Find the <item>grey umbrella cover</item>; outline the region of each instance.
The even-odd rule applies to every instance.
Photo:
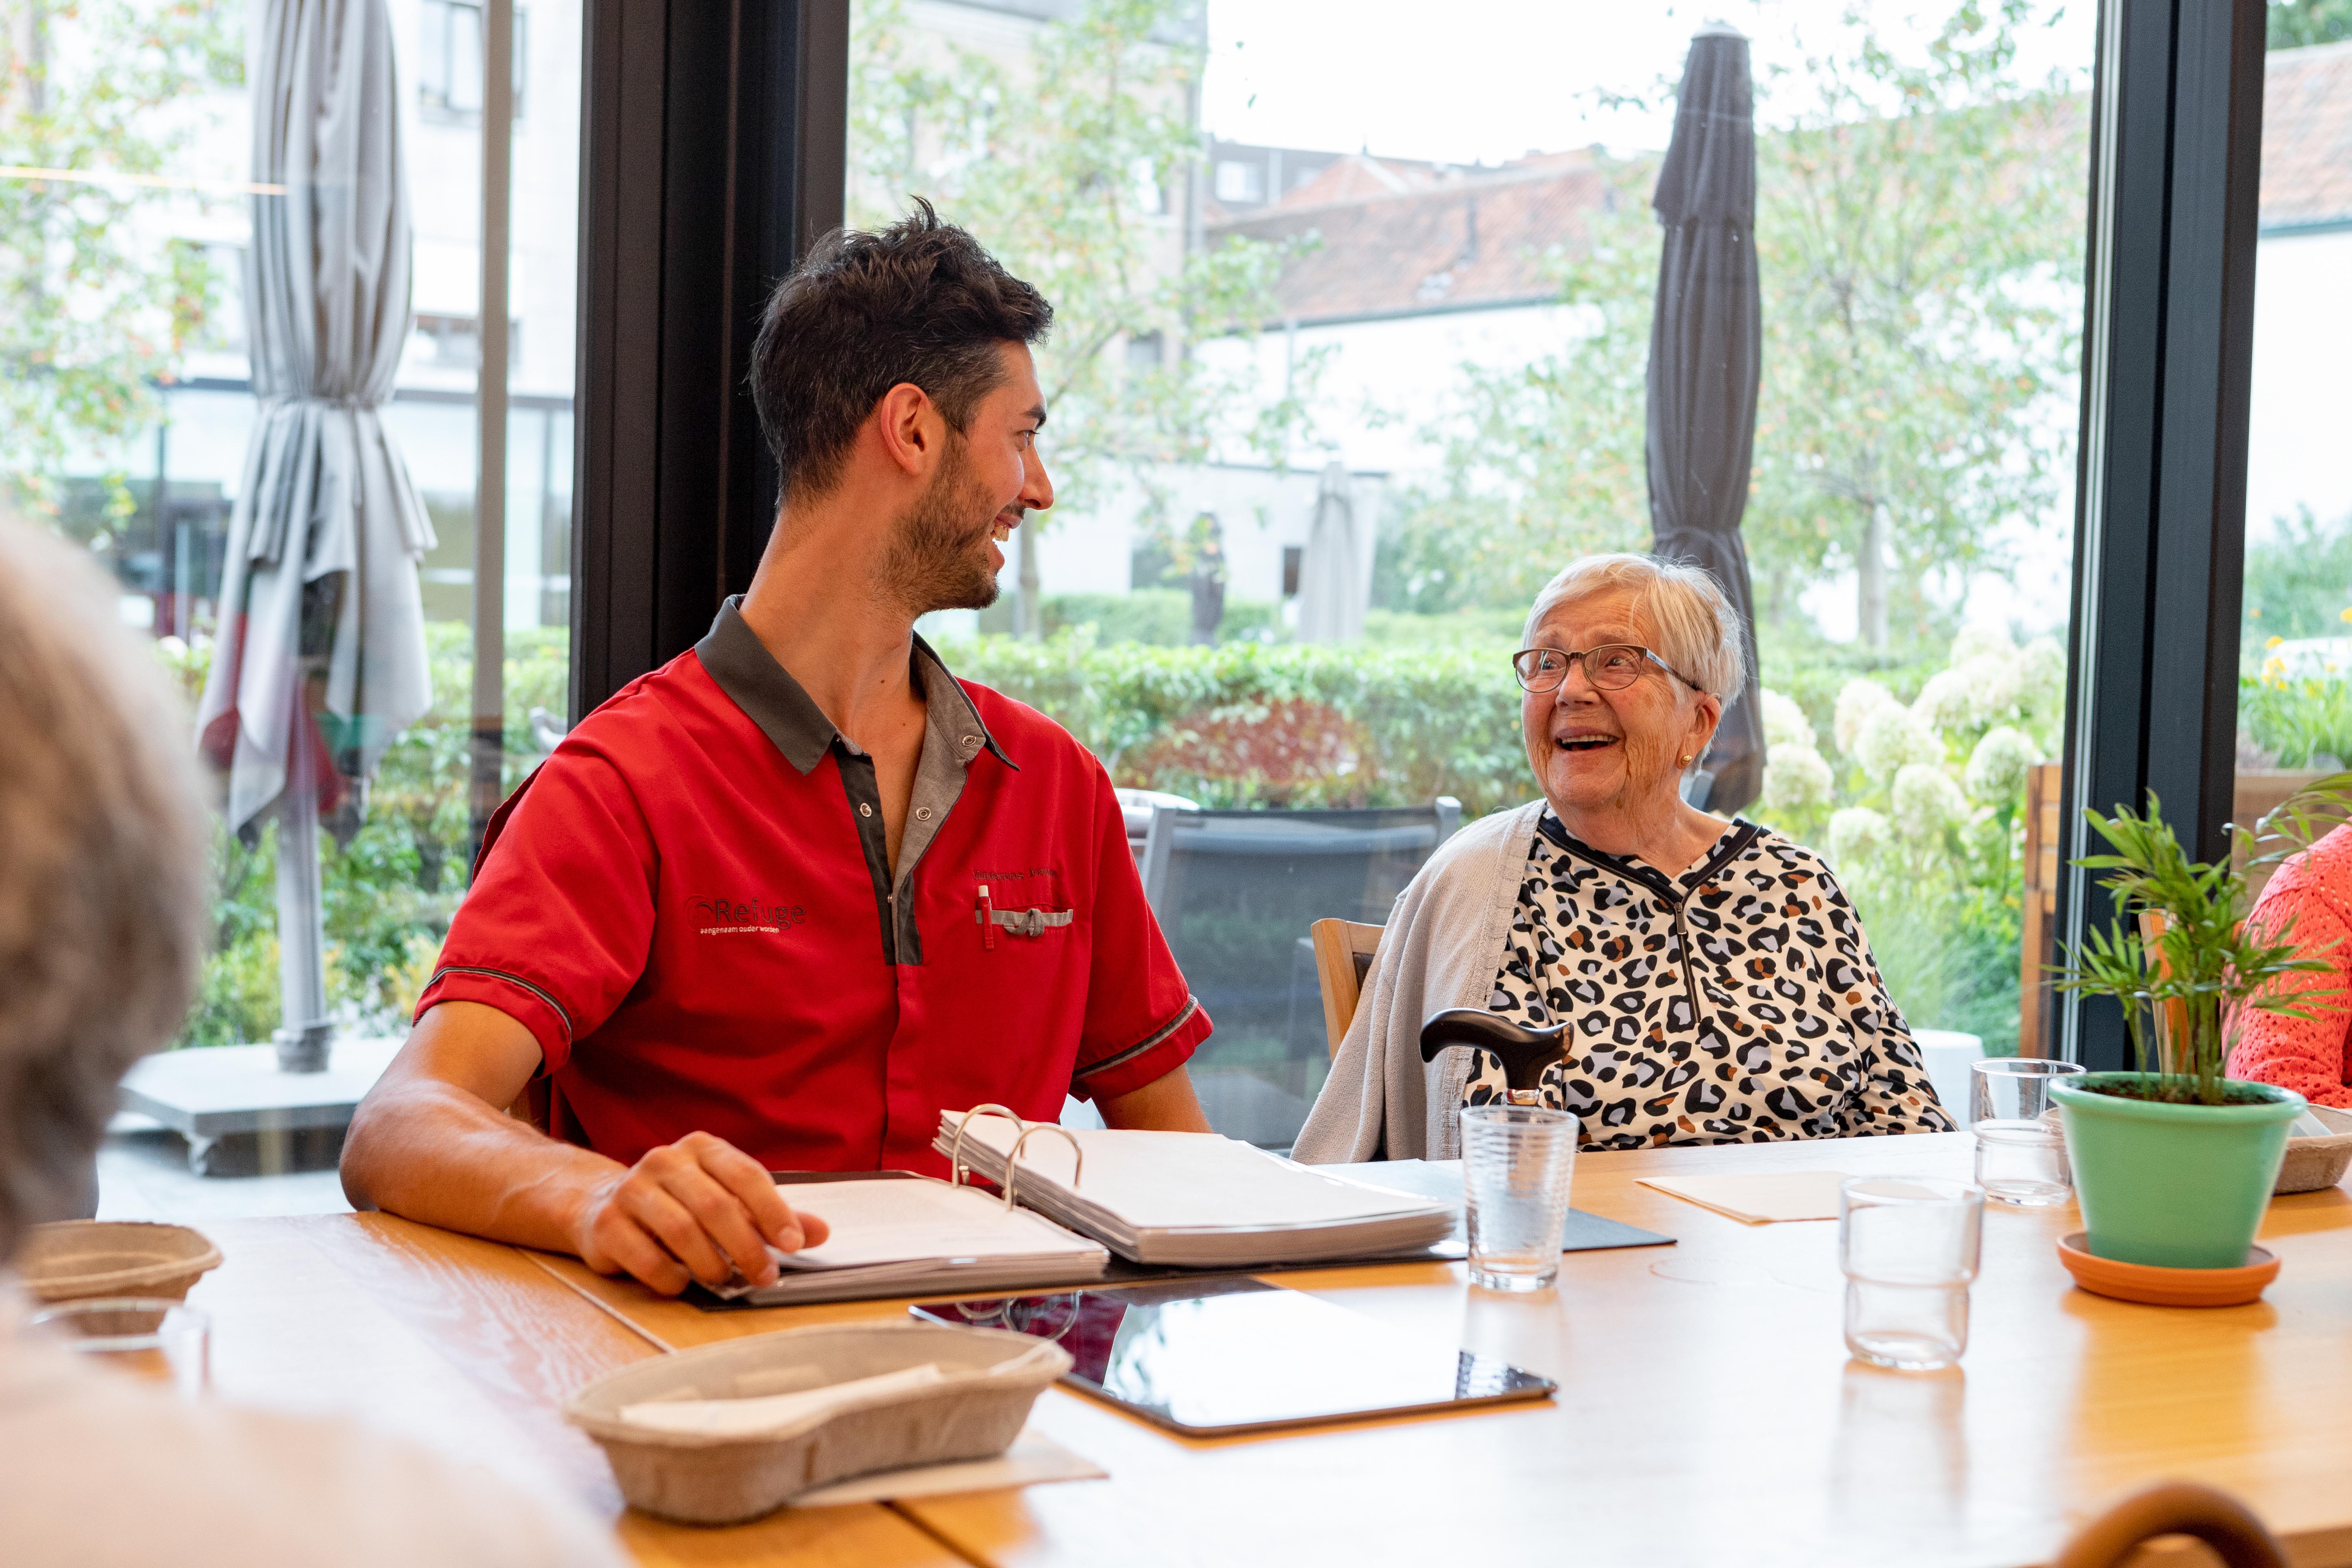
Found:
[[[1647,465],[1655,553],[1708,569],[1739,615],[1748,669],[1756,669],[1753,592],[1740,528],[1748,490],[1760,371],[1761,304],[1754,242],[1756,154],[1748,43],[1728,28],[1710,28],[1695,37],[1681,85],[1675,128],[1652,203],[1664,231],[1648,369]],[[1765,748],[1751,685],[1729,705],[1703,765],[1715,775],[1708,808],[1733,812],[1760,796]]]
[[[228,770],[227,823],[242,830],[285,792],[297,731],[297,697],[307,668],[322,673],[333,769],[348,785],[362,784],[394,739],[432,706],[417,567],[435,536],[397,448],[379,419],[411,328],[411,220],[399,144],[392,37],[384,0],[260,0],[248,48],[256,182],[284,186],[284,195],[256,195],[246,289],[253,385],[260,401],[229,536],[215,657],[197,720],[207,753]]]
[[[1320,477],[1315,513],[1301,564],[1298,640],[1311,643],[1344,643],[1361,637],[1369,601],[1349,476],[1346,467],[1336,459],[1327,464]]]

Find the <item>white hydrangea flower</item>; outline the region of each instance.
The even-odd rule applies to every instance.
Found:
[[[2024,787],[2028,769],[2041,759],[2039,747],[2025,734],[2012,726],[1998,725],[1988,731],[1973,750],[1964,773],[1969,794],[1984,804],[1994,805],[2016,798]]]
[[[1960,678],[1965,684],[1975,722],[1984,722],[2006,716],[2019,706],[2027,690],[2023,663],[2014,649],[1979,655],[1948,672]]]
[[[1769,689],[1759,689],[1758,693],[1759,719],[1769,752],[1781,749],[1817,750],[1818,742],[1814,730],[1801,707],[1794,700]]]
[[[1938,672],[1928,679],[1912,706],[1912,713],[1930,729],[1948,730],[1966,727],[1976,721],[1976,704],[1968,676],[1961,669],[1952,668]]]
[[[1812,746],[1768,742],[1763,796],[1766,805],[1784,809],[1811,807],[1828,804],[1833,793],[1833,778],[1828,763]]]
[[[1906,838],[1926,839],[1939,836],[1948,826],[1964,819],[1969,807],[1961,791],[1945,768],[1927,763],[1906,763],[1896,773],[1890,795],[1896,827]]]
[[[2016,647],[2005,631],[1996,627],[1970,625],[1963,627],[1954,639],[1948,654],[1948,664],[1957,667],[1987,654],[2013,655]]]
[[[1939,764],[1945,760],[1945,744],[1910,709],[1893,704],[1874,710],[1863,721],[1850,752],[1873,778],[1888,778],[1908,764]]]
[[[2053,718],[2063,711],[2066,653],[2056,638],[2046,636],[2032,639],[2018,653],[2025,704],[2035,711]]]
[[[1899,706],[1891,693],[1882,685],[1864,677],[1847,681],[1839,695],[1833,711],[1833,731],[1838,750],[1843,753],[1853,754],[1864,721],[1873,713],[1885,708]]]
[[[1893,838],[1886,816],[1867,806],[1852,806],[1833,812],[1827,826],[1826,839],[1830,856],[1838,868],[1847,869],[1867,863],[1885,849]]]

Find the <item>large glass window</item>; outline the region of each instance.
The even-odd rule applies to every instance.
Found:
[[[851,221],[877,224],[927,196],[1053,299],[1057,324],[1043,356],[1058,506],[1020,531],[1017,577],[995,608],[937,618],[951,664],[1052,712],[1103,756],[1119,785],[1191,805],[1265,813],[1149,852],[1150,797],[1136,795],[1130,829],[1164,925],[1219,1027],[1194,1075],[1220,1128],[1274,1145],[1288,1142],[1323,1077],[1328,1055],[1305,922],[1323,914],[1378,924],[1397,885],[1395,823],[1300,815],[1339,808],[1426,808],[1449,796],[1471,817],[1533,797],[1507,659],[1536,588],[1579,553],[1650,545],[1645,391],[1660,285],[1661,226],[1652,205],[1695,22],[1678,9],[1478,0],[1432,27],[1425,10],[1382,0],[856,0],[851,89]],[[1696,784],[1708,805],[1763,820],[1821,849],[1852,889],[1897,1004],[1953,1060],[2019,1047],[2029,778],[2062,740],[2095,8],[2046,1],[1745,0],[1720,14],[1750,42],[1762,373],[1742,534],[1752,573],[1767,766],[1759,799]],[[1352,881],[1298,836],[1367,835]]]
[[[2343,369],[2352,359],[2352,308],[2341,285],[2352,273],[2352,7],[2320,0],[2270,6],[2248,454],[2237,773],[2231,820],[2249,825],[2304,784],[2352,763],[2352,465],[2344,460],[2342,433],[2352,425],[2352,391]]]
[[[271,408],[312,394],[333,423],[345,406],[369,405],[403,474],[363,524],[399,538],[363,574],[321,569],[302,608],[371,628],[370,659],[405,661],[421,605],[421,700],[404,723],[377,698],[339,685],[332,654],[304,644],[299,704],[331,765],[306,784],[324,804],[318,834],[324,1000],[336,1066],[363,1072],[393,1049],[466,884],[474,631],[489,617],[504,628],[505,775],[509,788],[562,731],[567,679],[581,8],[541,4],[516,30],[515,82],[530,99],[513,126],[512,250],[508,319],[486,328],[481,309],[482,5],[419,0],[352,7],[370,73],[390,73],[364,103],[371,129],[396,139],[399,202],[388,163],[360,151],[348,196],[386,223],[382,253],[338,259],[324,239],[316,292],[270,259],[305,192],[297,174],[257,182],[247,29],[265,15],[234,0],[115,0],[108,5],[9,7],[0,124],[0,284],[10,297],[0,398],[0,462],[13,510],[78,539],[117,576],[124,620],[148,630],[197,705],[226,652],[266,614],[231,555],[241,513],[278,505],[299,542],[325,539],[333,510],[248,492],[268,468],[254,447]],[[226,770],[215,950],[180,1047],[236,1047],[274,1071],[273,1037],[286,1023],[282,933],[284,814]],[[476,604],[478,384],[484,331],[502,332],[509,351],[502,604]],[[393,283],[381,321],[411,323],[397,341],[317,349],[306,370],[288,372],[287,326],[370,315],[358,295],[377,266]],[[156,1132],[109,1152],[108,1212],[133,1214],[189,1196],[141,1197],[186,1150]],[[218,760],[289,751],[249,700],[207,746]],[[220,1170],[301,1153],[231,1142],[208,1152]],[[361,386],[371,353],[395,367],[385,388]],[[381,560],[413,576],[414,591],[382,593]],[[311,1164],[331,1158],[331,1138],[312,1140]]]

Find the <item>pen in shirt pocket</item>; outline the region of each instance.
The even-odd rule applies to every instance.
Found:
[[[982,932],[984,951],[992,951],[994,944],[993,935],[995,928],[991,890],[988,885],[982,884],[978,887],[978,915]]]

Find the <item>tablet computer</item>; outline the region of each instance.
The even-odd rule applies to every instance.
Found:
[[[1391,1415],[1538,1400],[1556,1391],[1553,1381],[1434,1337],[1402,1332],[1315,1297],[1248,1279],[1084,1290],[921,1304],[908,1309],[914,1316],[950,1324],[1007,1328],[1062,1343],[1076,1363],[1066,1380],[1159,1426],[1186,1436],[1213,1436]]]

